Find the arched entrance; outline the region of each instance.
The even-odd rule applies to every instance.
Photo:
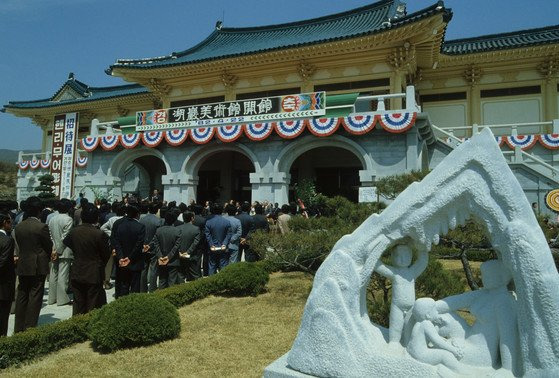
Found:
[[[237,151],[228,150],[213,153],[206,157],[201,162],[197,171],[198,180],[197,191],[197,203],[203,203],[206,201],[215,201],[224,202],[232,199],[236,201],[251,201],[251,186],[249,177],[250,173],[255,172],[255,167],[251,160],[245,155]]]
[[[109,172],[110,175],[120,178],[122,197],[127,194],[136,196],[141,199],[147,198],[154,189],[158,189],[161,195],[163,193],[162,176],[169,172],[169,166],[162,153],[156,149],[138,148],[140,149],[126,150],[119,153],[115,158]]]
[[[359,171],[364,169],[360,159],[352,152],[340,147],[316,147],[303,153],[295,159],[290,168],[291,182],[289,194],[289,200],[292,201],[296,199],[294,190],[295,184],[299,183],[306,179],[314,181],[318,192],[328,196],[332,196],[341,195],[357,203],[360,183]]]

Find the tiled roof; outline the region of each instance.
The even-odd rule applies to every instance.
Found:
[[[490,35],[446,41],[442,44],[442,54],[452,55],[469,54],[489,51],[509,49],[538,45],[559,43],[559,25],[533,29]]]
[[[430,7],[409,15],[405,14],[405,5],[398,0],[382,0],[372,4],[344,12],[317,18],[290,23],[257,27],[237,28],[218,28],[202,42],[192,48],[163,57],[140,59],[120,59],[106,71],[110,74],[113,68],[121,67],[130,68],[152,68],[187,64],[273,50],[334,41],[343,39],[372,34],[397,27],[437,13],[442,13],[449,19],[451,15],[450,10],[446,9],[441,1]]]
[[[43,108],[94,101],[145,93],[149,93],[148,89],[138,84],[125,85],[105,87],[91,87],[84,83],[73,78],[73,74],[51,98],[29,101],[11,101],[1,110],[12,109],[20,109]],[[57,100],[57,97],[69,87],[81,97],[70,99]]]

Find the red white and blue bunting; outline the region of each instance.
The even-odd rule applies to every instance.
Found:
[[[506,136],[505,139],[506,144],[511,148],[519,147],[523,150],[529,149],[535,144],[538,139],[536,135],[518,135],[516,136]]]
[[[159,145],[163,139],[164,137],[164,132],[162,131],[151,131],[147,132],[142,133],[142,140],[144,145],[148,147],[153,148]]]
[[[38,168],[39,168],[40,165],[40,161],[34,159],[29,162],[29,167],[34,170]]]
[[[50,159],[44,159],[40,160],[40,166],[42,169],[46,169],[50,167],[51,161]]]
[[[221,126],[217,128],[217,137],[223,142],[232,142],[236,140],[241,136],[242,132],[242,125],[233,125]]]
[[[136,147],[139,143],[141,138],[141,136],[138,132],[134,134],[124,134],[120,135],[120,142],[123,147],[129,149]]]
[[[171,146],[175,147],[181,145],[187,139],[189,132],[188,134],[189,129],[181,129],[177,130],[169,130],[165,132],[165,138],[167,143]]]
[[[389,113],[379,116],[379,121],[382,127],[387,131],[393,133],[402,133],[410,129],[414,124],[416,119],[417,113],[415,112],[411,113],[408,112],[404,113]]]
[[[303,120],[294,120],[290,121],[280,121],[275,124],[275,129],[277,134],[281,137],[285,139],[292,139],[300,135],[304,131],[305,123]]]
[[[82,157],[78,156],[76,159],[76,166],[80,168],[82,168],[86,166],[88,161],[88,157]]]
[[[342,120],[342,124],[346,131],[354,135],[361,135],[373,130],[377,120],[377,117],[370,115],[357,115],[355,116],[344,117]]]
[[[118,145],[119,139],[118,135],[106,135],[102,137],[100,143],[102,148],[107,151],[113,150]]]
[[[82,147],[85,151],[90,152],[96,149],[99,143],[100,139],[101,138],[95,137],[86,137],[81,140]]]
[[[504,142],[504,138],[501,136],[495,136],[495,139],[497,143],[499,146],[500,147],[502,146]]]
[[[336,118],[321,118],[319,119],[313,119],[309,120],[308,128],[311,133],[316,136],[323,137],[328,136],[334,133],[338,128],[340,124],[340,119]]]
[[[204,144],[210,141],[213,137],[215,132],[215,128],[211,127],[208,127],[204,128],[196,128],[191,130],[191,135],[190,133],[191,138],[195,143],[200,144]]]
[[[247,137],[251,140],[256,141],[260,141],[266,139],[271,133],[274,127],[274,123],[259,123],[255,124],[248,124],[244,125],[245,133]]]
[[[28,161],[21,161],[17,163],[18,166],[20,170],[25,170],[29,167],[29,163],[31,163]]]
[[[540,134],[539,137],[540,144],[545,147],[545,148],[554,150],[555,149],[559,149],[559,134]]]

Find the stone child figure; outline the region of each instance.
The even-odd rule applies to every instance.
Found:
[[[410,340],[407,346],[408,353],[417,360],[434,366],[440,363],[456,372],[460,372],[461,364],[457,361],[463,357],[463,351],[448,340],[440,336],[435,325],[440,325],[443,321],[437,311],[435,301],[430,298],[420,298],[415,303],[413,310],[413,316],[416,322],[413,327]]]
[[[406,245],[398,245],[391,253],[392,266],[385,265],[379,258],[374,270],[381,275],[391,280],[392,284],[392,299],[389,318],[389,344],[399,343],[402,337],[406,314],[413,306],[415,301],[415,280],[426,268],[428,261],[428,252],[424,251],[420,252],[417,260],[414,264],[410,266],[413,254],[411,249]]]

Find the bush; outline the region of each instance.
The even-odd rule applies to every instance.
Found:
[[[269,274],[260,266],[252,263],[242,262],[229,265],[222,270],[216,277],[216,283],[220,294],[239,296],[249,295],[254,296],[264,291],[264,289],[269,280]]]
[[[87,341],[87,327],[92,315],[91,313],[84,315],[76,316],[67,320],[35,328],[31,328],[21,333],[17,333],[10,337],[0,337],[0,368],[6,368],[10,366],[19,364],[27,360],[51,353],[79,342]]]
[[[89,328],[89,335],[95,348],[103,352],[110,352],[125,348],[150,345],[159,342],[177,337],[180,332],[180,319],[176,308],[168,301],[149,294],[130,294],[102,307],[91,320]]]

